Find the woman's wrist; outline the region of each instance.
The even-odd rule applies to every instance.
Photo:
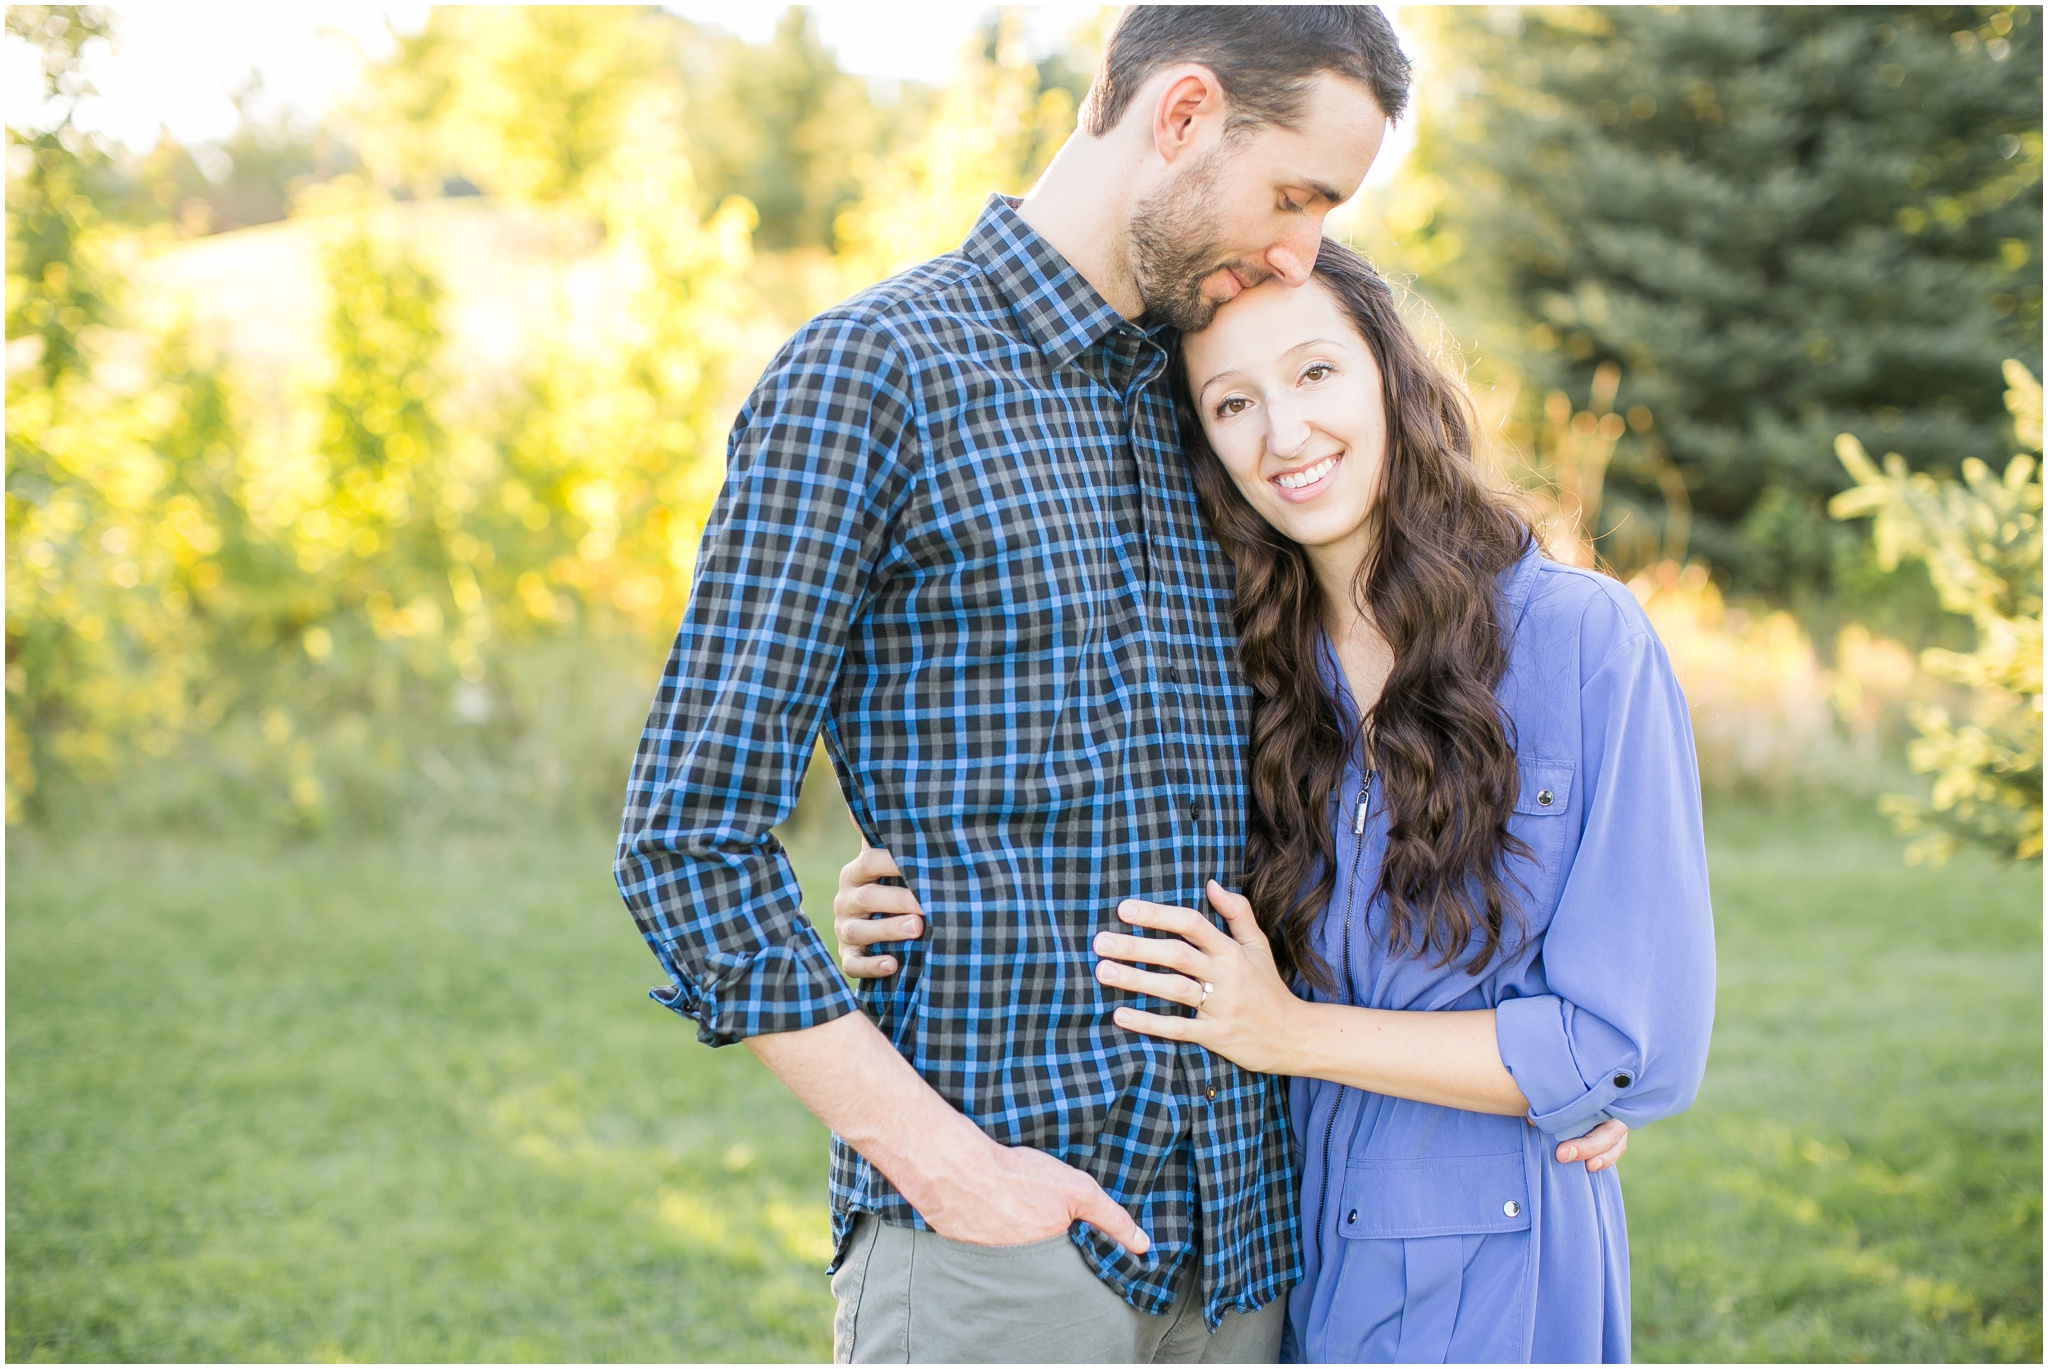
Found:
[[[1343,1030],[1341,1021],[1333,1021],[1329,1010],[1336,1006],[1303,999],[1290,993],[1290,1001],[1275,1024],[1273,1050],[1280,1063],[1272,1072],[1297,1077],[1319,1077],[1318,1066],[1330,1058],[1329,1043],[1322,1039],[1330,1032]]]

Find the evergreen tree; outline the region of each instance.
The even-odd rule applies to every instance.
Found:
[[[1406,266],[1475,338],[1483,356],[1522,371],[1532,396],[1553,388],[1584,396],[1603,362],[1622,371],[1616,407],[1632,428],[1615,454],[1605,523],[1663,520],[1672,462],[1690,496],[1693,552],[1732,572],[1739,587],[1792,594],[1826,587],[1847,533],[1829,528],[1824,501],[1844,484],[1832,441],[1843,430],[1943,473],[2007,451],[2000,361],[2013,356],[2037,366],[2041,343],[2041,22],[2038,8],[2005,7],[1460,9],[1416,14],[1437,69],[1429,85],[1407,218]]]

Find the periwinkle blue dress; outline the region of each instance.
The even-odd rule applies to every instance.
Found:
[[[1315,1362],[1627,1361],[1630,1351],[1628,1241],[1618,1172],[1556,1162],[1555,1145],[1613,1116],[1636,1128],[1687,1108],[1702,1081],[1712,1017],[1715,962],[1698,782],[1687,708],[1663,648],[1634,598],[1614,580],[1549,561],[1532,548],[1501,578],[1511,659],[1498,696],[1512,725],[1521,785],[1510,828],[1535,855],[1507,863],[1527,892],[1520,905],[1526,938],[1476,976],[1423,955],[1389,956],[1384,905],[1373,897],[1388,830],[1375,779],[1363,834],[1353,833],[1357,802],[1369,778],[1354,759],[1330,811],[1338,848],[1335,892],[1317,935],[1340,984],[1335,1001],[1398,1010],[1496,1009],[1500,1054],[1531,1106],[1530,1117],[1496,1116],[1387,1097],[1308,1078],[1291,1082],[1292,1122],[1301,1175],[1306,1275],[1290,1296],[1285,1359]],[[1355,716],[1333,657],[1324,658],[1321,674],[1346,716]]]

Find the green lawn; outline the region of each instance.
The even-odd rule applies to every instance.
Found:
[[[11,837],[8,903],[7,1355],[14,1360],[823,1359],[829,1351],[822,1131],[742,1050],[705,1051],[682,1022],[638,996],[656,973],[610,887],[604,833],[524,833],[493,840],[282,847]],[[1639,1136],[1625,1164],[1635,1253],[1637,1353],[1643,1359],[2039,1359],[2040,1333],[2040,874],[1971,858],[1939,872],[1904,868],[1884,828],[1862,815],[1734,809],[1712,822],[1723,984],[1713,1065],[1696,1110]],[[808,888],[823,890],[849,837],[824,823],[798,848]]]

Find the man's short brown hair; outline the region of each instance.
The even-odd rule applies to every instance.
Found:
[[[1412,69],[1382,11],[1374,5],[1213,5],[1133,4],[1126,8],[1110,38],[1102,64],[1080,112],[1080,126],[1089,136],[1100,137],[1116,126],[1143,82],[1161,67],[1183,62],[1199,63],[1216,73],[1229,111],[1228,126],[1235,130],[1266,124],[1296,127],[1308,88],[1319,74],[1332,73],[1365,85],[1390,121],[1406,108]]]

